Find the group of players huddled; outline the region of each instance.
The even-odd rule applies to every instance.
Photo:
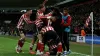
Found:
[[[31,42],[30,47],[29,53],[32,54],[41,55],[45,56],[43,55],[55,55],[63,53],[61,54],[65,55],[70,54],[71,50],[70,52],[69,43],[69,36],[71,21],[71,17],[68,13],[67,7],[66,9],[64,6],[63,11],[63,13],[60,12],[58,8],[53,8],[52,11],[47,14],[44,15],[45,9],[46,9],[45,7],[45,3],[49,0],[46,0],[42,3],[44,4],[39,5],[39,9],[37,10],[36,19],[35,21],[31,21],[30,19],[31,13],[32,15],[32,10],[30,9],[27,10],[26,13],[25,13],[21,16],[17,25],[18,30],[20,34],[20,38],[21,37],[18,41],[17,47],[16,48],[16,52],[18,53],[22,52],[22,48],[25,42],[25,37],[26,37],[25,35],[28,29],[29,30],[31,29],[32,32],[33,30],[33,37]],[[33,46],[36,41],[37,38],[38,40],[36,50],[36,52],[32,50],[33,48]],[[45,45],[46,43],[49,48],[49,51],[48,52],[44,52],[45,47],[44,47]]]

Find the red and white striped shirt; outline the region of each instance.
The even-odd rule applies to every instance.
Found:
[[[44,33],[51,30],[54,31],[54,28],[51,26],[47,26],[43,28],[42,27],[41,32]]]
[[[51,16],[52,16],[52,13],[51,12],[45,15],[44,14],[42,11],[38,10],[37,13],[37,19],[35,21],[36,26],[38,27],[42,26],[41,25],[42,22],[43,24],[42,19],[46,19]]]
[[[28,23],[32,23],[32,21],[30,21],[30,16],[28,16],[25,14],[23,14],[20,18],[17,25],[18,26],[16,27],[21,29],[23,27],[24,23],[24,22],[28,24]]]
[[[41,27],[43,23],[43,21],[39,19],[37,19],[33,22],[35,23],[37,27]]]

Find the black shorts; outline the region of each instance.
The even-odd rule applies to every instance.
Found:
[[[52,31],[46,31],[48,32],[44,33],[43,37],[43,41],[47,42],[48,41],[51,39],[55,39],[54,40],[58,37],[57,36],[56,32]]]
[[[49,31],[45,33],[44,33],[43,37],[43,41],[46,42],[47,42],[52,39],[57,42],[61,42],[60,41],[59,37],[55,31]]]
[[[25,34],[29,32],[33,32],[31,33],[36,34],[37,33],[37,29],[35,24],[34,23],[32,24],[26,24],[21,28],[23,29],[18,29],[19,33],[19,34],[24,33]]]
[[[34,33],[38,32],[37,31],[36,26],[33,22],[33,24],[25,24],[23,28],[24,30],[33,32]]]
[[[43,37],[44,35],[43,40],[45,45],[45,43],[48,45],[49,49],[50,55],[56,55],[57,51],[57,48],[58,44],[60,41],[60,40],[56,32],[52,31],[47,31],[49,32],[44,33]],[[54,47],[55,45],[56,47]]]

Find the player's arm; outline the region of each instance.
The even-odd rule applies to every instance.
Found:
[[[47,14],[43,16],[41,16],[41,19],[45,18],[46,19],[50,19],[52,17],[53,11],[52,11]]]
[[[33,22],[27,19],[28,18],[23,18],[26,23],[28,24],[33,23]]]
[[[46,15],[38,17],[39,18],[42,20],[45,19],[50,19],[52,17],[50,15],[46,16],[48,15],[44,16]]]
[[[67,26],[66,27],[71,25],[71,17],[69,15],[68,18],[66,21],[68,23],[64,23],[63,26]]]
[[[44,2],[42,4],[44,7],[45,5],[48,0],[44,0]]]
[[[46,32],[45,28],[42,28],[40,32],[40,34],[44,34],[44,32]]]
[[[50,12],[44,16],[52,16],[53,12],[52,10],[51,12]]]

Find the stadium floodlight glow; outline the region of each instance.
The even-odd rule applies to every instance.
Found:
[[[4,10],[1,12],[6,12]]]
[[[7,20],[3,22],[9,24],[12,22],[8,20]]]
[[[38,9],[33,9],[36,10]]]
[[[54,6],[49,6],[52,7]]]
[[[21,12],[26,12],[26,10],[21,10]]]
[[[49,7],[48,5],[47,8]]]
[[[75,0],[66,0],[59,3],[57,3],[53,6],[56,6],[64,4]]]

